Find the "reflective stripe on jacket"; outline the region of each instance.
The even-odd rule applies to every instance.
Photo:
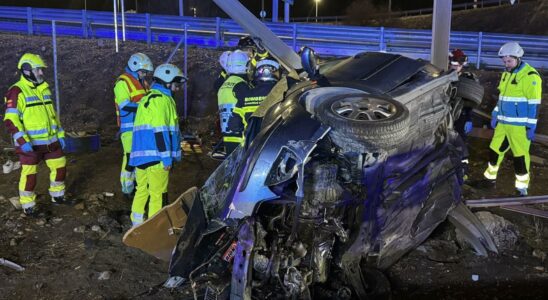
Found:
[[[235,87],[241,84],[247,85],[246,81],[241,77],[237,75],[230,75],[225,81],[220,88],[218,92],[218,104],[220,113],[221,125],[221,132],[226,133],[228,129],[228,123],[231,116],[234,108],[237,102],[238,101],[234,92]]]
[[[16,146],[20,146],[28,141],[33,145],[48,145],[58,140],[65,137],[64,132],[56,115],[52,100],[52,96],[48,84],[44,82],[37,86],[22,75],[20,80],[12,86],[10,88],[5,99],[7,109],[6,110],[4,120],[9,131],[12,135]]]
[[[148,88],[145,83],[145,86],[133,75],[129,73],[125,73],[118,77],[114,88],[117,122],[121,133],[130,131],[132,130],[135,117],[135,113],[137,109],[137,103],[146,95]]]
[[[537,115],[538,107],[541,102],[542,92],[542,81],[537,71],[532,67],[522,61],[521,65],[511,72],[506,71],[502,73],[501,79],[498,86],[499,94],[499,99],[496,106],[493,111],[493,117],[497,118],[498,122],[505,124],[520,126],[525,126],[529,128],[535,128],[537,123]]]
[[[181,161],[180,134],[179,125],[174,99],[166,91],[155,84],[152,88],[151,92],[144,97],[139,103],[134,123],[132,148],[130,156],[129,165],[137,167],[143,165],[161,161],[166,166],[171,166],[174,160]]]

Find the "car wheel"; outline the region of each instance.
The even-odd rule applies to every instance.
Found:
[[[462,98],[464,102],[464,107],[475,107],[479,105],[482,101],[484,94],[484,87],[480,83],[473,79],[461,76],[456,84],[457,90],[456,96]]]
[[[366,152],[379,149],[388,150],[393,148],[401,143],[404,139],[408,131],[409,123],[409,111],[404,105],[397,101],[386,97],[360,94],[348,94],[337,96],[326,100],[318,106],[316,114],[320,120],[325,124],[331,126],[330,136],[333,142],[339,146],[353,151]]]

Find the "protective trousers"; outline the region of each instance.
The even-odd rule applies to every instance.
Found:
[[[120,136],[122,144],[123,150],[123,156],[120,177],[121,186],[123,194],[129,194],[133,193],[135,184],[135,167],[128,165],[128,162],[131,150],[132,142],[132,132],[131,131],[127,132],[123,132]]]
[[[493,138],[490,144],[491,153],[488,168],[485,170],[484,175],[488,180],[496,180],[499,167],[503,160],[506,152],[511,148],[514,158],[514,164],[516,180],[514,185],[518,189],[527,189],[529,184],[530,179],[529,175],[530,159],[529,150],[531,142],[526,136],[526,127],[499,123],[496,127]]]
[[[167,191],[169,175],[169,171],[165,170],[162,163],[159,163],[141,170],[138,166],[136,169],[136,176],[137,186],[132,205],[132,210],[131,219],[134,226],[144,222],[145,207],[149,199],[148,210],[147,218],[151,217],[162,208],[164,200],[167,204]]]
[[[23,208],[27,208],[35,206],[36,195],[34,191],[36,185],[38,164],[44,159],[50,171],[50,181],[49,194],[54,197],[64,196],[65,191],[66,163],[66,159],[58,142],[46,146],[34,146],[34,151],[26,153],[18,149],[18,154],[22,165],[22,169],[20,178],[19,187],[20,202]]]

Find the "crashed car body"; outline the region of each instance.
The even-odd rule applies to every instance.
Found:
[[[382,292],[387,283],[378,271],[389,267],[405,254],[424,241],[440,223],[449,218],[468,238],[479,254],[497,250],[491,239],[474,216],[461,202],[463,142],[452,128],[453,121],[459,113],[459,98],[454,96],[454,83],[459,80],[454,72],[445,72],[426,62],[386,53],[362,53],[352,57],[332,61],[320,66],[319,76],[295,82],[286,77],[278,83],[253,117],[246,138],[248,142],[228,157],[210,177],[195,199],[170,264],[170,276],[190,282],[193,288],[205,287],[207,297],[234,298],[365,298]]]

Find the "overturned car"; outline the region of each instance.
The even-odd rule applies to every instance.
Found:
[[[497,251],[493,241],[477,219],[461,202],[462,162],[465,146],[453,128],[453,123],[468,100],[462,95],[473,95],[478,88],[471,81],[461,85],[455,72],[445,72],[424,61],[386,53],[361,53],[351,57],[329,61],[317,66],[314,52],[305,48],[297,65],[291,53],[282,53],[283,42],[268,38],[268,32],[254,32],[262,27],[242,11],[229,15],[245,18],[239,24],[250,31],[285,66],[293,72],[300,65],[300,77],[295,71],[279,82],[250,120],[245,144],[235,150],[216,170],[201,189],[187,193],[185,200],[172,205],[188,219],[180,231],[170,261],[168,287],[182,286],[193,289],[195,298],[214,299],[363,299],[387,296],[390,286],[381,272],[424,241],[440,223],[448,219],[456,226],[479,254],[486,255],[488,251]],[[237,1],[214,1],[226,11],[238,5]]]
[[[171,259],[168,285],[185,282],[198,293],[205,293],[205,299],[226,298],[362,299],[388,293],[388,283],[380,271],[389,267],[405,254],[423,242],[439,224],[448,218],[461,230],[478,253],[486,255],[487,250],[496,251],[496,247],[483,227],[461,201],[463,143],[453,128],[453,122],[460,113],[463,99],[457,96],[458,76],[453,72],[445,72],[426,62],[386,53],[361,53],[349,58],[333,60],[315,68],[313,52],[305,48],[301,57],[309,79],[293,80],[288,77],[278,83],[251,120],[245,143],[224,161],[195,196],[188,210],[188,218]]]

